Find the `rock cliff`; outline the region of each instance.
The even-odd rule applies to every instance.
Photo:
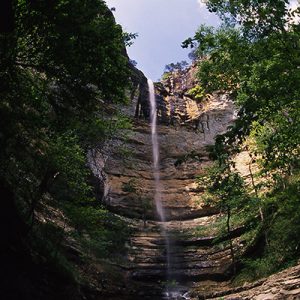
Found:
[[[167,211],[167,219],[187,219],[193,217],[198,217],[214,212],[211,208],[202,207],[199,201],[199,193],[195,179],[210,162],[206,146],[213,144],[216,135],[225,132],[227,128],[233,121],[235,117],[234,105],[227,95],[217,93],[205,96],[201,101],[188,97],[184,91],[191,89],[197,82],[194,78],[196,67],[192,66],[186,70],[171,75],[168,79],[156,84],[159,122],[158,127],[160,150],[161,177],[163,188],[163,204]],[[153,196],[152,153],[149,119],[148,91],[143,77],[136,89],[140,90],[133,99],[132,105],[124,110],[133,120],[134,125],[126,140],[112,140],[113,152],[108,155],[94,153],[95,169],[100,167],[105,174],[105,189],[104,196],[105,202],[111,209],[127,216],[140,217],[144,212],[146,206],[150,208]],[[156,219],[154,209],[147,208],[147,219]],[[185,83],[185,88],[183,92],[181,81]]]
[[[215,136],[224,132],[235,118],[234,105],[228,96],[217,92],[211,95],[199,95],[199,84],[196,78],[196,64],[183,71],[170,73],[166,79],[155,84],[158,120],[158,135],[160,151],[160,169],[162,189],[162,203],[165,209],[167,223],[163,224],[170,240],[171,270],[167,277],[183,285],[180,289],[204,291],[220,290],[225,285],[230,273],[231,262],[229,249],[213,246],[213,236],[208,234],[200,237],[195,235],[195,228],[200,228],[214,222],[218,213],[217,209],[205,205],[201,199],[201,191],[198,187],[196,178],[210,163],[207,147],[213,144]],[[140,293],[142,289],[149,291],[142,296],[151,299],[160,298],[164,288],[162,282],[166,281],[166,241],[160,230],[162,225],[158,219],[153,201],[154,195],[154,181],[152,173],[152,157],[151,134],[149,118],[148,89],[146,85],[146,78],[139,73],[137,74],[132,97],[132,104],[122,110],[133,120],[133,128],[128,134],[127,138],[112,141],[108,148],[114,150],[107,153],[92,153],[91,165],[96,175],[101,173],[103,183],[102,200],[109,209],[128,219],[134,232],[128,246],[128,262],[126,274],[129,279],[129,294]]]
[[[147,80],[141,72],[133,68],[133,77],[134,87],[131,93],[131,105],[123,108],[123,112],[132,119],[133,127],[126,136],[112,141],[105,151],[92,153],[90,162],[93,170],[101,183],[101,199],[109,209],[125,218],[132,229],[132,234],[127,246],[128,250],[125,264],[121,266],[123,277],[123,284],[128,288],[119,290],[118,296],[114,297],[114,293],[110,291],[109,299],[221,299],[294,299],[298,299],[299,291],[299,267],[295,268],[269,278],[238,288],[230,287],[231,270],[232,264],[229,247],[214,245],[215,232],[206,229],[217,220],[219,213],[216,208],[205,205],[202,196],[203,191],[198,187],[197,176],[205,171],[205,167],[211,164],[207,147],[213,145],[215,136],[225,132],[236,116],[233,103],[228,95],[217,92],[211,95],[205,95],[196,77],[197,67],[193,65],[185,70],[170,73],[160,82],[155,84],[158,122],[158,135],[160,151],[160,168],[162,191],[162,202],[166,215],[166,223],[159,222],[154,203],[154,180],[152,172],[152,156],[151,133],[149,122],[150,113]],[[249,159],[246,152],[236,158],[238,167],[247,179]],[[231,234],[234,239],[234,247],[239,247],[239,230]],[[171,258],[167,260],[167,247]]]
[[[246,284],[241,287],[230,289],[220,292],[216,292],[209,295],[201,299],[213,299],[236,300],[248,299],[257,300],[282,300],[280,299],[293,300],[300,299],[300,265],[298,264],[297,266],[290,268],[266,278],[257,281],[251,284]]]

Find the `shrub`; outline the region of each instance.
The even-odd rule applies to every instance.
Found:
[[[203,87],[199,85],[196,85],[196,86],[192,88],[189,91],[188,89],[187,95],[191,97],[197,101],[201,101],[205,95],[205,91]]]

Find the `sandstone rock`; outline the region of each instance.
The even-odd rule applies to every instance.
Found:
[[[221,298],[225,300],[242,299],[265,300],[270,299],[281,300],[293,300],[300,299],[300,263],[297,266],[290,268],[266,278],[245,286],[234,289],[228,289],[225,291],[209,295],[206,295],[206,299],[219,299]]]
[[[92,153],[92,169],[95,175],[103,181],[103,201],[109,209],[131,219],[130,223],[134,232],[128,244],[128,256],[127,277],[130,290],[140,291],[145,288],[152,295],[161,296],[163,288],[160,282],[174,280],[184,283],[185,289],[194,290],[219,291],[229,278],[231,263],[229,248],[219,248],[213,245],[214,235],[208,233],[200,237],[195,237],[195,228],[207,225],[215,221],[218,210],[204,204],[201,198],[202,190],[198,190],[197,177],[211,163],[206,146],[212,145],[217,134],[223,133],[235,118],[235,109],[228,95],[217,93],[208,96],[200,101],[189,96],[188,91],[198,83],[195,77],[196,66],[194,65],[185,71],[174,73],[166,80],[156,85],[158,115],[159,119],[158,132],[160,159],[161,194],[167,222],[163,223],[159,221],[153,201],[155,190],[152,169],[152,155],[151,134],[148,120],[149,116],[148,91],[145,85],[145,78],[140,77],[135,87],[139,90],[132,101],[132,107],[123,110],[130,117],[135,116],[133,129],[127,140],[115,140],[107,147],[109,151],[104,154]],[[166,253],[170,254],[169,260]]]

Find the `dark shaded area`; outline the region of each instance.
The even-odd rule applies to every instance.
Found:
[[[148,98],[149,100],[149,94],[147,78],[145,76],[142,71],[141,71],[131,64],[129,62],[129,66],[131,70],[131,79],[133,87],[132,90],[131,96],[131,100],[133,99],[136,92],[138,89],[138,99],[135,112],[135,118],[137,118],[142,119],[140,118],[149,119],[150,117],[150,108]]]
[[[11,0],[2,0],[0,3],[0,33],[11,33],[14,29],[14,21],[13,4]]]
[[[5,180],[0,180],[1,209],[0,212],[0,231],[2,240],[4,243],[4,247],[0,250],[8,250],[10,245],[20,246],[22,244],[21,240],[26,231],[26,227],[23,221],[19,215],[18,216],[16,205],[15,206],[14,194],[10,187],[3,181]]]
[[[1,299],[10,300],[20,299],[24,300],[43,299],[72,299],[76,300],[81,298],[78,292],[76,284],[68,278],[59,270],[41,257],[30,248],[28,242],[28,227],[19,215],[15,202],[13,193],[9,186],[2,180],[0,182],[1,207],[0,212],[0,232],[1,236],[0,259],[1,268],[0,271],[0,281]]]

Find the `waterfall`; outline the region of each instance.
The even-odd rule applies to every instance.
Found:
[[[171,273],[170,238],[167,233],[166,226],[166,219],[165,212],[164,208],[162,204],[162,188],[160,178],[160,167],[159,150],[159,146],[157,130],[157,111],[155,93],[154,85],[152,81],[148,79],[149,96],[149,100],[151,108],[151,112],[150,116],[151,124],[152,151],[153,157],[153,173],[155,186],[154,199],[157,213],[159,217],[161,226],[161,232],[163,237],[165,241],[166,263],[166,273],[167,285],[163,295],[162,299],[169,300],[186,299],[190,299],[186,290],[176,286],[174,287],[167,286],[174,280]]]
[[[154,86],[153,82],[149,79],[148,80],[149,94],[149,98],[151,109],[151,114],[150,118],[151,122],[151,133],[152,143],[153,165],[153,172],[155,183],[155,192],[154,199],[156,207],[157,212],[159,217],[162,222],[165,222],[165,214],[164,210],[162,206],[161,195],[160,170],[159,161],[159,148],[157,130],[157,118],[155,93]]]
[[[166,220],[165,213],[162,203],[161,194],[160,170],[159,159],[159,147],[157,131],[157,113],[155,93],[154,86],[152,80],[148,79],[149,94],[149,98],[151,109],[151,113],[150,117],[151,123],[152,152],[153,156],[153,172],[155,184],[155,190],[154,199],[156,208],[159,218],[161,222],[162,233],[165,239],[166,247],[167,269],[167,277],[169,277],[170,269],[170,243],[169,238],[166,232],[165,223]]]

